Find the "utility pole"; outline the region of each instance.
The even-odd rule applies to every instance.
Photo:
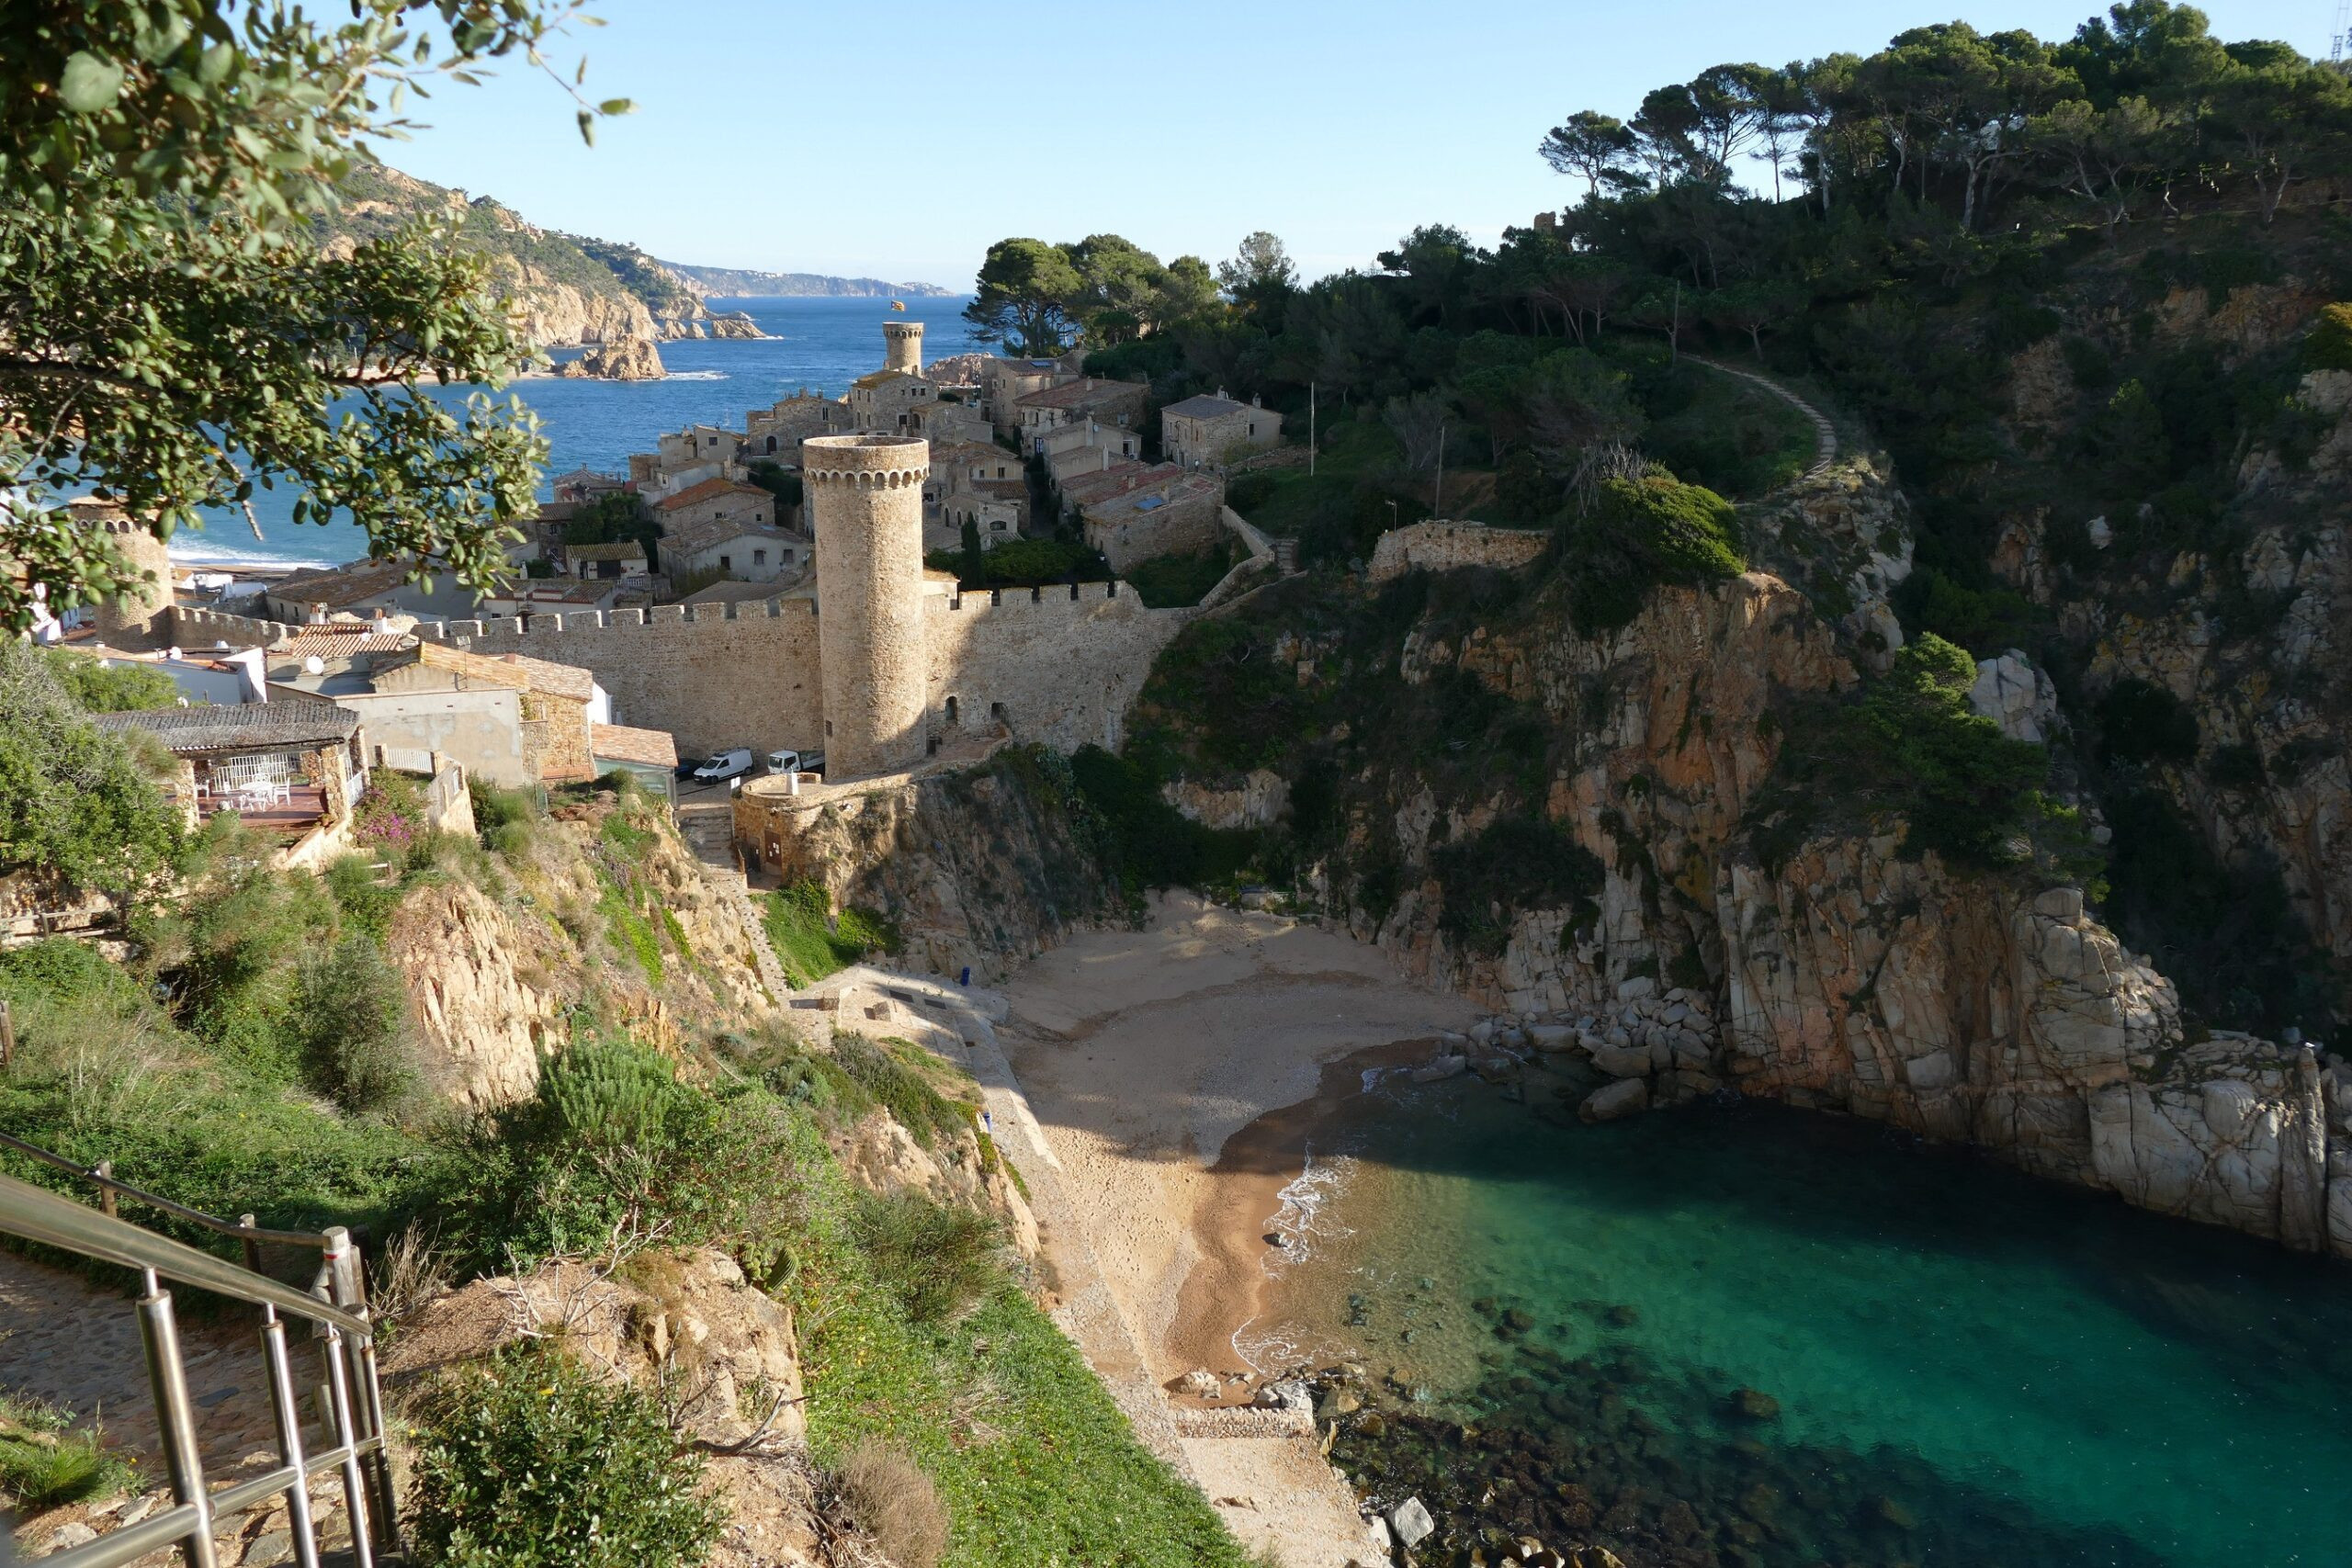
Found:
[[[2345,68],[2347,47],[2352,49],[2352,0],[2339,0],[2331,41],[2331,62],[2339,69]]]
[[[1317,383],[1310,381],[1310,479],[1316,475],[1317,458],[1316,444],[1317,438]]]
[[[1442,519],[1442,482],[1446,437],[1446,423],[1442,420],[1440,446],[1437,461],[1433,499],[1433,519]]]

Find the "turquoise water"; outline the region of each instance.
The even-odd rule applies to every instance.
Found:
[[[1869,1126],[1757,1106],[1700,1106],[1593,1128],[1543,1118],[1484,1086],[1457,1084],[1374,1097],[1317,1157],[1343,1177],[1309,1222],[1309,1256],[1284,1275],[1274,1314],[1244,1334],[1328,1359],[1347,1352],[1404,1393],[1380,1441],[1344,1434],[1336,1456],[1375,1490],[1439,1492],[1460,1529],[1496,1520],[1565,1534],[1587,1507],[1666,1554],[1695,1517],[1725,1560],[1763,1563],[2172,1564],[2338,1564],[2352,1561],[2352,1271],[2025,1177],[1962,1154],[1908,1146]],[[1740,1389],[1770,1396],[1740,1411]]]
[[[765,407],[801,385],[839,396],[855,378],[879,367],[883,359],[882,323],[887,318],[923,321],[927,359],[975,349],[960,314],[965,299],[935,297],[908,299],[905,314],[893,313],[882,299],[813,298],[713,299],[714,310],[745,310],[770,337],[763,340],[685,340],[660,345],[669,377],[662,381],[630,382],[544,378],[516,382],[510,389],[538,414],[550,445],[550,475],[580,466],[622,473],[628,452],[650,450],[657,434],[703,422],[741,430],[746,410]],[[254,505],[265,537],[257,542],[240,513],[221,513],[197,534],[183,533],[172,542],[174,558],[334,565],[366,554],[366,537],[346,520],[299,527],[291,520],[292,491],[257,494]],[[430,389],[429,396],[461,402],[467,389]],[[576,357],[577,351],[558,350],[556,359]]]

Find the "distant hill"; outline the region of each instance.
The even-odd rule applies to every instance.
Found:
[[[866,298],[954,297],[957,290],[922,283],[893,282],[869,277],[842,277],[820,275],[698,266],[663,261],[660,265],[705,297],[863,297]]]

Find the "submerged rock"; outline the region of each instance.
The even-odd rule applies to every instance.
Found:
[[[1578,1107],[1578,1116],[1588,1122],[1607,1121],[1635,1113],[1646,1109],[1649,1102],[1649,1088],[1645,1080],[1638,1077],[1625,1077],[1590,1094]]]
[[[1400,1544],[1409,1550],[1434,1533],[1436,1528],[1434,1520],[1424,1504],[1418,1496],[1408,1498],[1390,1510],[1386,1517],[1387,1524]]]

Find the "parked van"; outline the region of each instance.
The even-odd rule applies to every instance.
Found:
[[[748,748],[736,748],[714,754],[707,761],[695,770],[693,776],[697,782],[711,783],[728,780],[751,772],[754,764],[753,753]]]

